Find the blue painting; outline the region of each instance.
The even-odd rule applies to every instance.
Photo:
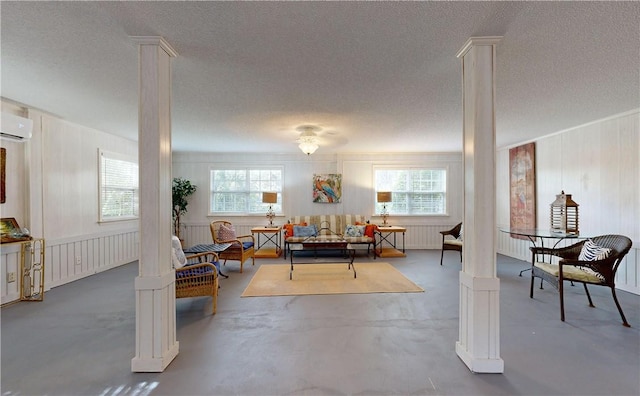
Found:
[[[342,187],[342,174],[314,174],[313,181],[313,202],[318,203],[341,203]]]

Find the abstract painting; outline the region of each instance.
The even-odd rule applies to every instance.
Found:
[[[510,225],[511,229],[536,229],[536,191],[535,168],[535,143],[529,143],[524,145],[513,148],[509,150],[510,181]],[[520,239],[529,239],[524,236],[519,237],[512,234],[512,237]]]
[[[313,203],[341,203],[342,178],[342,174],[314,174],[313,179]]]

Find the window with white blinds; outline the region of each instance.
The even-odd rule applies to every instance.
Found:
[[[387,169],[377,168],[375,172],[375,180],[376,192],[387,191],[392,192],[392,203],[386,205],[388,213],[399,215],[439,215],[446,214],[447,209],[446,205],[447,181],[447,169],[418,168],[412,169]],[[376,203],[376,213],[381,213],[383,203]]]
[[[99,221],[103,222],[108,221],[137,219],[139,214],[139,197],[138,164],[136,159],[125,155],[98,150],[99,162]]]
[[[262,202],[262,192],[277,192],[277,203],[272,205],[274,212],[280,214],[282,209],[283,168],[279,167],[262,168],[254,167],[242,168],[232,167],[224,169],[210,169],[210,214],[231,214],[235,215],[262,214],[266,212],[268,205]]]

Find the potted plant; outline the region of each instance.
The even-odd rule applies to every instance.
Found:
[[[181,178],[173,178],[172,193],[173,219],[174,234],[182,241],[180,234],[180,219],[187,211],[187,204],[188,206],[187,198],[196,192],[198,186],[191,184],[191,181]]]

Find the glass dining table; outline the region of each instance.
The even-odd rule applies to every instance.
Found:
[[[588,238],[575,233],[556,232],[548,229],[533,229],[515,228],[505,227],[500,229],[501,232],[507,233],[513,236],[525,237],[531,241],[533,247],[545,247],[545,239],[553,240],[552,248],[554,248],[562,241],[566,239],[584,239]],[[531,270],[531,268],[527,268],[519,272],[522,277],[522,273]]]

